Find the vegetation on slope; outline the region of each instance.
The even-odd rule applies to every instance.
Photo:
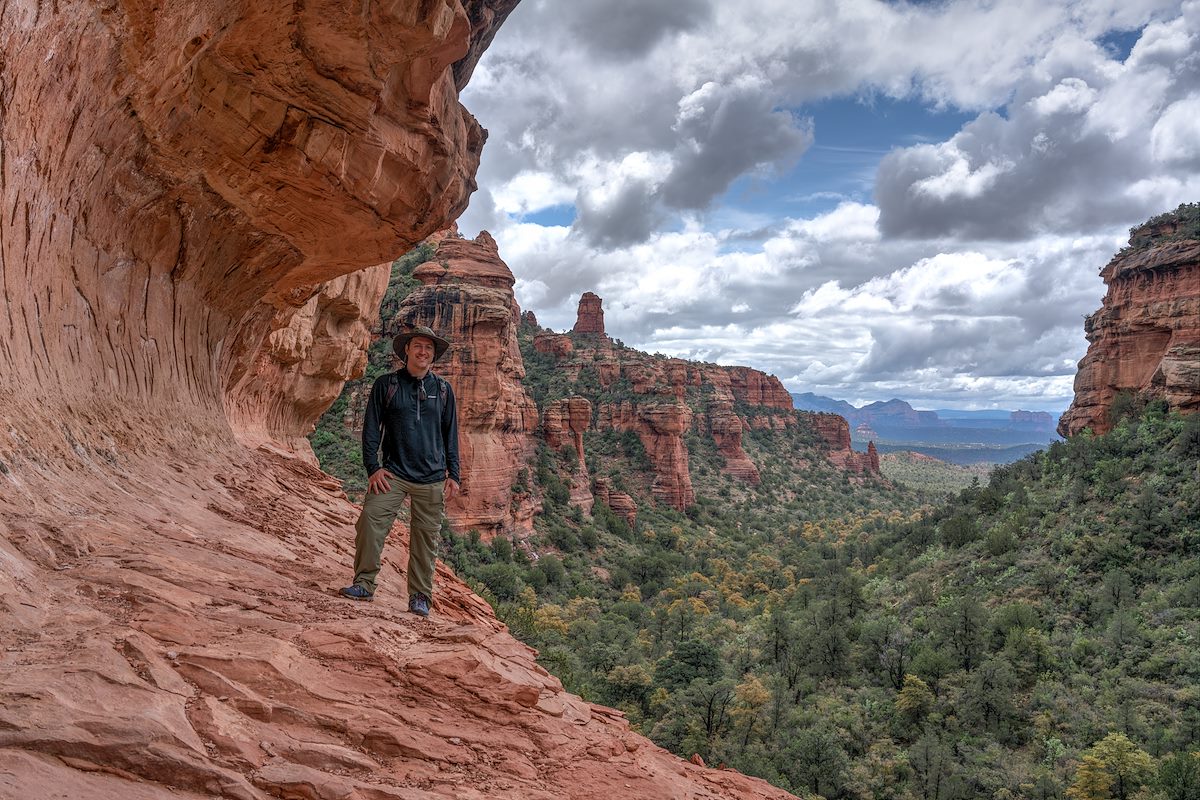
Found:
[[[900,451],[891,453],[882,453],[880,459],[881,472],[889,480],[904,486],[933,492],[956,493],[976,482],[986,479],[995,465],[991,463],[960,465],[912,451]]]
[[[950,799],[982,797],[1196,797],[1200,783],[1200,670],[1200,564],[1194,556],[1200,541],[1200,418],[1168,416],[1156,405],[1103,437],[1079,437],[997,471],[935,511],[914,515],[876,489],[840,484],[836,476],[793,472],[791,490],[777,489],[774,501],[710,481],[689,514],[644,507],[634,530],[600,507],[591,523],[554,494],[557,455],[543,452],[537,478],[550,487],[538,560],[503,539],[488,546],[450,537],[448,556],[460,572],[472,576],[518,635],[541,650],[543,663],[577,693],[624,710],[637,727],[674,752],[732,766],[803,795]],[[787,472],[780,450],[755,454]],[[1126,762],[1139,764],[1116,790]]]
[[[568,504],[574,452],[543,449],[517,484],[545,498],[530,542],[444,534],[442,556],[493,603],[516,635],[540,649],[542,662],[574,692],[624,710],[633,725],[672,751],[761,776],[802,796],[834,798],[1032,798],[1197,800],[1200,788],[1200,416],[1183,417],[1127,399],[1114,407],[1122,417],[1107,436],[1077,436],[991,473],[947,500],[871,481],[861,483],[827,465],[805,429],[747,433],[744,447],[763,473],[762,486],[749,487],[723,474],[721,455],[706,437],[687,436],[697,504],[685,513],[653,505],[647,490],[653,475],[637,435],[590,431],[585,437],[587,468],[637,498],[641,510],[633,527],[599,503],[590,518]],[[623,382],[603,390],[588,369],[573,383],[530,346],[531,331],[522,329],[522,346],[531,390],[539,405],[577,391],[596,402],[629,393]]]
[[[1121,252],[1142,250],[1169,241],[1189,239],[1200,240],[1200,203],[1183,203],[1176,210],[1155,216],[1142,225],[1130,229],[1130,238],[1128,246]],[[1152,232],[1154,226],[1176,225],[1175,233],[1168,235]],[[1152,231],[1144,234],[1138,232],[1145,228]]]

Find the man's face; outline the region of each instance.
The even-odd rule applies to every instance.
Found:
[[[434,342],[427,337],[418,336],[410,339],[405,348],[407,363],[409,367],[419,370],[427,369],[432,364],[435,353]]]

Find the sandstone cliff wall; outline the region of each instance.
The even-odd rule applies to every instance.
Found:
[[[852,446],[848,422],[844,417],[831,413],[797,412],[829,447],[827,456],[832,463],[849,472],[880,475],[880,465],[879,456],[873,441],[868,443],[868,450],[864,452],[855,451]]]
[[[569,444],[574,451],[575,458],[570,470],[570,504],[579,508],[585,513],[591,513],[595,500],[592,490],[592,482],[585,459],[584,436],[591,426],[592,406],[589,400],[580,396],[573,396],[550,403],[543,412],[541,425],[543,438],[550,448],[557,449]]]
[[[394,537],[375,604],[351,606],[330,591],[348,578],[354,510],[333,482],[300,459],[281,455],[320,411],[330,384],[359,368],[362,316],[379,294],[378,276],[335,280],[392,258],[452,220],[467,202],[485,133],[457,101],[457,90],[514,0],[376,3],[150,2],[61,2],[0,5],[0,563],[0,795],[155,799],[163,797],[502,797],[783,796],[758,781],[690,766],[631,734],[619,714],[569,696],[495,620],[483,603],[442,568],[434,620],[404,614],[402,538]]]
[[[76,443],[97,448],[134,430],[161,448],[172,440],[171,422],[183,416],[218,440],[246,428],[253,439],[278,420],[292,440],[304,411],[283,409],[288,399],[268,398],[254,379],[280,353],[279,374],[303,370],[277,334],[305,314],[325,281],[390,259],[465,207],[485,133],[458,102],[451,66],[469,50],[472,21],[458,3],[438,3],[421,15],[414,7],[373,4],[350,11],[334,4],[229,3],[172,5],[131,2],[109,7],[86,3],[6,7],[0,31],[6,56],[3,82],[5,231],[0,370],[9,399],[0,413],[10,426],[70,459]],[[58,397],[92,397],[98,407],[86,426]]]
[[[1176,226],[1166,223],[1153,226],[1147,225],[1133,231],[1130,242],[1139,239],[1160,240],[1150,246],[1118,253],[1100,273],[1108,288],[1101,308],[1086,320],[1084,329],[1090,345],[1075,377],[1075,400],[1059,422],[1058,433],[1069,437],[1087,428],[1102,434],[1111,428],[1110,410],[1117,393],[1130,392],[1144,399],[1163,399],[1174,409],[1192,413],[1200,411],[1200,240],[1171,238]]]
[[[536,446],[537,408],[522,384],[525,372],[516,336],[520,312],[513,293],[514,278],[489,234],[482,232],[474,241],[451,235],[440,238],[434,257],[412,273],[423,284],[406,298],[384,334],[389,338],[412,325],[426,325],[453,343],[445,355],[434,364],[435,371],[453,385],[459,409],[460,452],[463,476],[462,494],[448,505],[447,514],[457,531],[477,529],[488,539],[498,533],[531,534],[534,506],[524,501],[514,502],[512,488]]]
[[[597,404],[595,430],[636,431],[646,450],[655,474],[651,490],[655,500],[682,511],[696,501],[684,435],[690,431],[713,440],[724,460],[722,471],[747,483],[758,484],[761,473],[742,447],[743,433],[749,429],[785,430],[803,423],[812,425],[826,442],[829,458],[837,467],[858,473],[879,474],[878,456],[853,452],[845,419],[831,415],[808,415],[794,411],[790,394],[777,378],[748,367],[728,367],[650,355],[619,345],[604,333],[602,299],[587,291],[580,299],[577,321],[570,335],[538,330],[533,339],[534,350],[555,359],[555,369],[574,382],[590,372],[603,390],[622,389],[630,399]]]

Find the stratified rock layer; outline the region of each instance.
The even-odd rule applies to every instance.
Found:
[[[372,339],[369,326],[378,315],[379,304],[388,284],[389,265],[384,264],[325,282],[300,309],[286,307],[273,313],[266,339],[227,396],[226,413],[243,445],[280,447],[318,465],[307,439],[315,419],[338,397],[345,381],[362,375],[367,362],[367,350]]]
[[[574,458],[570,470],[570,503],[588,514],[592,511],[595,499],[591,488],[592,484],[585,459],[584,435],[590,428],[592,416],[592,406],[589,400],[580,396],[574,396],[549,403],[543,413],[542,432],[546,442],[553,450],[569,445],[574,451]]]
[[[1188,413],[1200,412],[1200,240],[1168,238],[1148,247],[1118,253],[1100,273],[1108,287],[1102,308],[1088,318],[1084,327],[1090,345],[1075,377],[1075,401],[1059,421],[1058,432],[1067,437],[1089,428],[1095,433],[1106,433],[1113,425],[1109,412],[1117,393],[1128,392],[1146,399],[1163,399],[1173,408]],[[1131,235],[1131,242],[1144,237],[1169,237],[1176,232],[1173,225],[1136,228]]]
[[[496,242],[484,231],[473,241],[451,234],[439,238],[434,256],[412,273],[423,285],[406,297],[386,334],[390,336],[409,325],[426,325],[452,342],[451,348],[434,364],[434,370],[454,387],[459,411],[460,454],[462,463],[462,494],[448,505],[447,514],[456,530],[478,529],[486,540],[499,533],[530,534],[533,510],[513,501],[512,488],[536,446],[537,408],[522,384],[525,372],[516,335],[520,312],[513,293],[514,276],[498,254]]]
[[[594,497],[596,501],[606,505],[632,528],[636,524],[637,506],[633,498],[627,493],[618,491],[613,488],[611,479],[606,478],[596,478],[593,484]]]
[[[3,192],[7,233],[3,239],[4,302],[0,309],[0,374],[12,396],[0,412],[10,426],[49,448],[73,450],[60,426],[72,427],[73,441],[98,447],[138,426],[166,433],[181,417],[219,437],[244,430],[254,440],[279,421],[281,438],[294,440],[307,412],[288,409],[255,379],[276,354],[291,360],[295,350],[271,341],[308,307],[328,280],[392,258],[458,213],[467,202],[485,133],[458,102],[451,66],[469,50],[472,21],[457,3],[361,6],[259,2],[102,5],[66,2],[46,14],[33,7],[7,7],[0,23],[4,60]],[[112,402],[84,425],[61,398],[82,396]],[[288,377],[275,393],[286,396],[296,383]]]
[[[197,458],[182,471],[144,472],[138,490],[155,502],[107,497],[108,481],[80,476],[75,490],[0,519],[0,675],[0,797],[112,800],[220,797],[260,800],[272,798],[642,798],[783,798],[789,795],[740,774],[692,766],[634,734],[620,712],[587,703],[565,691],[493,617],[488,606],[439,565],[434,615],[426,620],[405,612],[406,531],[400,525],[390,540],[375,602],[368,604],[339,599],[332,590],[348,573],[356,510],[344,500],[337,483],[300,460],[265,451],[244,451],[237,461]]]
[[[880,463],[878,453],[873,441],[869,442],[867,452],[853,451],[848,423],[844,417],[831,413],[797,412],[798,416],[804,418],[808,423],[828,445],[829,449],[827,456],[832,463],[849,472],[880,475]]]
[[[759,780],[693,767],[631,734],[620,715],[564,693],[465,586],[440,567],[435,618],[425,621],[403,612],[404,539],[393,537],[375,604],[351,604],[332,592],[349,577],[355,511],[332,481],[301,459],[281,454],[316,417],[332,383],[360,368],[361,315],[379,294],[378,276],[334,280],[393,258],[451,220],[467,203],[485,133],[457,101],[457,90],[513,0],[333,3],[250,2],[5,4],[0,12],[0,297],[0,796],[141,800],[151,798],[335,798],[782,797]]]
[[[585,292],[581,297],[578,305],[577,320],[573,329],[573,333],[605,335],[602,300],[592,292]]]
[[[679,401],[657,402],[651,397],[639,403],[628,401],[600,404],[597,416],[597,428],[601,430],[628,431],[638,434],[654,469],[654,479],[651,489],[652,496],[659,503],[681,510],[694,504],[695,496],[689,472],[689,456],[682,437],[691,424],[693,414],[687,405]]]
[[[534,350],[555,359],[555,368],[572,382],[591,372],[602,390],[630,398],[595,405],[595,431],[635,432],[645,448],[653,473],[651,493],[655,501],[683,511],[695,502],[684,435],[690,432],[712,439],[723,457],[723,471],[749,484],[760,482],[759,470],[742,447],[742,435],[747,430],[785,430],[808,422],[818,431],[828,447],[828,458],[840,468],[859,473],[879,475],[878,457],[852,451],[846,420],[832,415],[810,415],[794,411],[790,394],[776,377],[742,366],[729,367],[651,355],[623,346],[596,330],[602,302],[589,291],[581,298],[577,324],[569,335],[540,330],[533,334]]]

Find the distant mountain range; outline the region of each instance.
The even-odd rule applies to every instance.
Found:
[[[907,450],[923,453],[955,463],[1008,463],[1044,447],[1059,438],[1055,430],[1057,416],[1047,412],[1018,410],[1006,411],[917,410],[901,398],[875,402],[859,407],[844,401],[810,393],[791,393],[796,409],[839,414],[846,418],[850,425],[852,441],[857,448],[865,448],[868,441],[874,441],[880,452]]]

